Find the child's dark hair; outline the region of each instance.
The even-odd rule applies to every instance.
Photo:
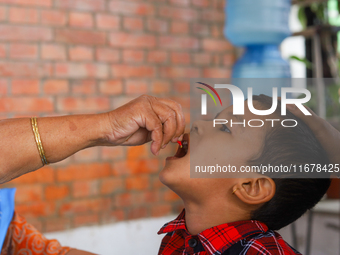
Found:
[[[276,191],[274,197],[269,201],[259,208],[252,212],[251,219],[262,221],[272,230],[277,230],[282,228],[293,222],[303,215],[306,211],[314,207],[320,200],[326,192],[330,184],[330,179],[328,175],[326,178],[305,178],[311,176],[304,173],[304,175],[296,173],[286,173],[278,174],[265,174],[273,179],[276,185]],[[318,141],[309,127],[300,119],[287,110],[287,115],[283,118],[288,119],[294,119],[299,123],[295,128],[283,127],[277,121],[275,125],[266,135],[262,151],[258,157],[249,161],[248,165],[269,165],[273,166],[281,165],[288,166],[292,165],[315,164],[328,165],[329,161],[326,153]],[[269,109],[272,104],[272,98],[264,95],[253,96],[253,100],[258,101],[265,109]],[[281,113],[280,100],[275,115],[282,120]]]

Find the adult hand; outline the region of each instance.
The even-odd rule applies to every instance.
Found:
[[[334,164],[340,164],[340,132],[334,128],[331,124],[315,114],[309,107],[305,106],[312,115],[305,116],[295,105],[287,105],[287,107],[294,115],[298,117],[303,121],[309,126],[320,143],[327,153],[330,161]]]
[[[108,141],[112,145],[140,145],[148,142],[152,140],[151,149],[153,154],[158,155],[160,149],[165,147],[170,141],[175,142],[182,139],[182,135],[185,129],[185,118],[180,104],[170,99],[158,98],[147,95],[143,95],[108,113],[109,128],[106,136]]]

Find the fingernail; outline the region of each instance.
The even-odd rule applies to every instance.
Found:
[[[159,151],[157,151],[156,154],[157,157],[159,155]]]
[[[174,142],[178,142],[176,141],[180,138],[179,137],[176,137],[172,138],[173,143]]]
[[[184,134],[182,134],[179,138],[178,140],[181,141],[183,140]]]
[[[163,150],[167,145],[168,144],[164,144],[162,147]]]

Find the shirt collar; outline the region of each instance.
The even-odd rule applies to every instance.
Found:
[[[196,235],[199,239],[204,247],[206,251],[209,255],[222,253],[234,244],[238,242],[243,239],[256,234],[264,233],[269,229],[264,223],[254,220],[247,220],[245,221],[240,221],[222,224],[205,230]],[[168,233],[170,232],[182,230],[184,232],[182,236],[186,239],[193,237],[188,231],[185,224],[185,210],[184,208],[176,219],[165,224],[158,232],[158,234]]]

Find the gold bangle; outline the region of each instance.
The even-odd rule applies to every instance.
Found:
[[[46,158],[43,147],[40,137],[40,136],[37,124],[37,119],[36,117],[32,117],[31,120],[32,127],[35,138],[35,139],[37,146],[40,157],[42,161],[43,165],[48,165],[49,163]]]

